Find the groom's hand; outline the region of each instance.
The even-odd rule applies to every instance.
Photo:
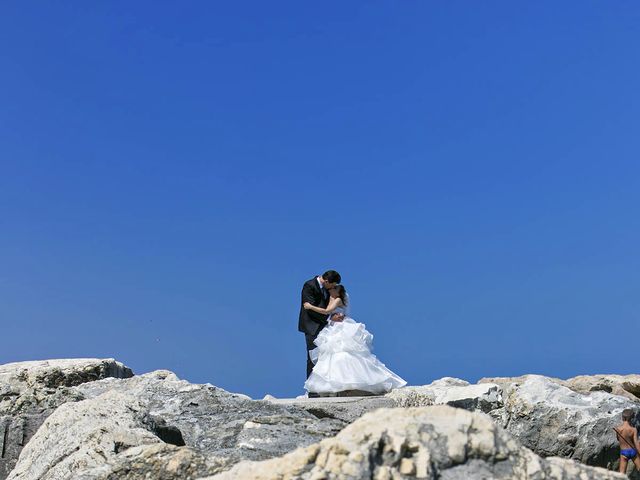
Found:
[[[337,322],[341,322],[344,320],[345,316],[343,313],[339,313],[334,315],[331,317],[331,320]]]

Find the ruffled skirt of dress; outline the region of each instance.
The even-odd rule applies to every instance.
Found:
[[[374,393],[384,393],[396,388],[406,385],[405,381],[391,371],[371,353],[373,337],[366,329],[365,325],[348,317],[342,322],[332,322],[320,332],[315,341],[316,348],[309,353],[315,365],[311,374],[305,383],[304,387],[308,392],[323,393],[333,393],[348,390],[359,390]]]

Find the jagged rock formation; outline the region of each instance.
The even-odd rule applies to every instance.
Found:
[[[192,479],[208,475],[231,467],[223,461],[218,462],[216,458],[208,457],[188,447],[179,447],[163,443],[146,445],[132,447],[115,456],[110,458],[103,464],[90,470],[86,470],[75,476],[73,480],[130,480],[151,479],[155,480]]]
[[[270,397],[267,401],[279,404],[293,405],[306,410],[319,418],[335,418],[351,423],[364,414],[379,408],[430,406],[431,405],[448,405],[473,411],[478,410],[486,412],[502,407],[502,389],[498,385],[490,384],[472,385],[461,379],[446,377],[424,386],[408,387],[397,389],[383,396],[354,398],[344,397],[309,399],[289,399],[283,400]]]
[[[640,375],[633,374],[627,375],[622,375],[608,374],[606,375],[583,375],[570,378],[566,380],[550,377],[544,377],[549,380],[579,393],[589,393],[597,391],[602,391],[616,395],[625,397],[633,401],[640,401]],[[523,383],[531,374],[518,377],[505,377],[485,378],[481,379],[478,383],[514,384]]]
[[[308,412],[320,419],[335,419],[343,422],[346,424],[351,423],[359,418],[366,413],[381,408],[390,408],[398,406],[394,400],[385,396],[377,397],[337,397],[306,399],[277,399],[271,398],[266,401],[274,404],[295,406]]]
[[[487,383],[472,385],[464,380],[448,377],[434,381],[430,385],[414,387],[406,387],[392,391],[386,397],[392,399],[398,407],[409,407],[435,405],[448,405],[469,410],[477,410],[488,412],[502,406],[502,389],[496,384]]]
[[[210,477],[205,480],[232,480],[253,479],[257,480],[312,479],[367,479],[386,480],[412,478],[449,480],[484,479],[534,480],[555,479],[610,480],[627,478],[622,475],[601,469],[584,466],[572,461],[558,458],[542,459],[521,445],[483,414],[470,412],[445,406],[435,406],[404,409],[383,409],[367,414],[347,427],[335,437],[307,447],[301,448],[280,458],[259,462],[242,462],[226,472]]]
[[[0,480],[4,479],[14,467],[21,451],[47,417],[59,406],[65,403],[81,400],[82,396],[71,387],[109,377],[122,378],[131,377],[134,373],[121,363],[111,359],[65,359],[12,363],[0,365]]]
[[[618,447],[611,428],[619,422],[623,408],[639,408],[640,404],[625,397],[614,395],[600,390],[580,393],[571,389],[566,385],[576,385],[573,379],[567,381],[534,375],[528,375],[523,377],[484,379],[478,384],[472,385],[463,380],[448,377],[435,381],[429,385],[397,389],[381,398],[378,406],[393,407],[412,407],[444,404],[472,411],[483,411],[535,453],[544,457],[557,456],[575,459],[585,464],[617,469]],[[306,409],[328,416],[348,416],[335,409],[348,410],[348,405],[307,403]],[[579,377],[579,386],[608,383],[631,384],[629,379],[621,380],[619,376],[599,376],[595,377]],[[361,403],[358,407],[358,412],[370,411],[375,408],[373,404]]]
[[[596,375],[590,376],[584,375],[571,378],[565,382],[566,386],[575,391],[581,393],[588,393],[597,391],[601,391],[625,397],[636,402],[640,400],[640,375]]]
[[[500,425],[517,438],[526,446],[542,456],[558,456],[574,459],[586,464],[613,468],[618,460],[618,447],[612,429],[620,420],[622,410],[626,408],[638,408],[639,404],[626,398],[600,391],[584,394],[576,392],[552,379],[536,375],[521,377],[516,383],[502,383],[503,399],[503,407],[491,410],[490,414]]]
[[[308,445],[337,433],[347,423],[333,419],[321,419],[295,406],[280,406],[260,401],[254,401],[243,395],[232,394],[211,385],[199,385],[180,380],[172,372],[158,371],[124,380],[107,379],[75,387],[74,391],[86,400],[61,406],[47,419],[24,449],[8,480],[75,479],[82,475],[114,475],[114,471],[145,463],[141,460],[149,457],[149,447],[137,450],[135,454],[120,455],[129,449],[163,443],[190,447],[198,453],[168,452],[165,456],[175,462],[178,457],[202,455],[201,467],[195,471],[209,473],[222,470],[244,459],[258,460],[280,456],[302,445]],[[85,472],[109,463],[107,471],[99,469],[97,474]],[[155,470],[164,468],[159,457]]]
[[[618,450],[610,428],[618,422],[623,408],[640,406],[635,394],[640,376],[595,376],[561,380],[533,375],[485,380],[473,385],[461,379],[443,378],[428,385],[398,389],[384,396],[357,398],[273,399],[258,401],[208,385],[191,384],[164,370],[133,377],[131,370],[114,360],[81,359],[18,363],[0,366],[0,479],[19,480],[132,480],[136,479],[189,480],[206,477],[221,479],[254,477],[259,468],[263,478],[429,478],[448,479],[467,478],[564,479],[619,478],[615,474],[594,470],[565,459],[544,457],[560,456],[593,465],[615,468]]]

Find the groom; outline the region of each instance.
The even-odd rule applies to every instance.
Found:
[[[314,366],[309,355],[309,351],[315,348],[314,342],[319,333],[327,324],[327,316],[313,311],[304,309],[304,303],[308,302],[315,306],[326,308],[329,301],[329,290],[341,282],[341,277],[339,273],[333,270],[329,270],[320,276],[315,277],[305,282],[302,289],[301,302],[301,306],[299,318],[298,330],[305,334],[307,354],[307,379],[310,375]]]

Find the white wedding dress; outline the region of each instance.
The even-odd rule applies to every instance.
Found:
[[[348,390],[359,390],[377,394],[385,393],[395,388],[405,386],[406,382],[387,368],[372,352],[373,335],[367,331],[365,324],[357,322],[348,316],[348,308],[339,307],[334,313],[344,313],[346,318],[341,322],[333,322],[329,316],[329,323],[318,335],[314,343],[318,347],[310,351],[310,356],[315,365],[311,374],[305,383],[304,387],[307,391],[321,394],[332,393]]]

